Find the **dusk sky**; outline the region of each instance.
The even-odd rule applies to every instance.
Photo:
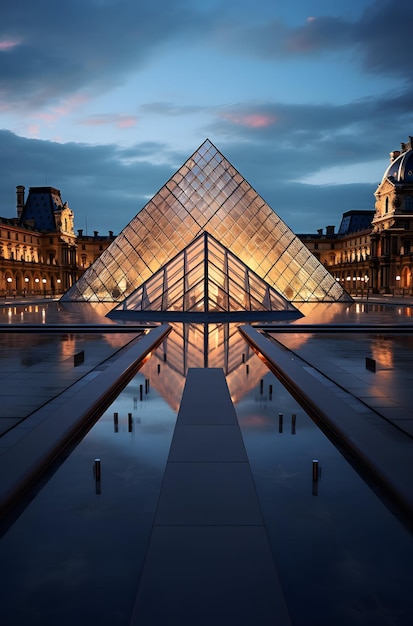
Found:
[[[150,0],[71,0],[65,3],[48,0],[3,0],[0,24],[0,216],[15,217],[15,186],[56,186],[75,213],[75,229],[119,232],[207,137],[211,140],[287,224],[297,233],[312,232],[329,224],[339,225],[342,213],[351,209],[374,209],[374,192],[389,161],[389,152],[398,148],[413,132],[413,77],[410,47],[413,22],[413,3],[408,0],[350,0],[340,3],[329,0],[253,0]]]

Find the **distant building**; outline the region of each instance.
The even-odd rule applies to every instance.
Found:
[[[351,210],[344,213],[337,234],[334,226],[327,226],[324,234],[323,229],[319,229],[316,234],[300,234],[299,237],[342,286],[353,295],[363,295],[370,287],[369,283],[370,275],[370,242],[371,224],[375,211],[363,211]]]
[[[17,217],[13,218],[0,217],[0,296],[19,296],[42,295],[47,296],[60,295],[73,285],[85,269],[83,258],[78,256],[79,244],[74,229],[74,214],[67,202],[63,203],[60,191],[53,187],[31,187],[26,200],[24,186],[19,185],[16,189],[16,199]],[[96,234],[92,237],[86,237],[88,249],[86,258],[94,258],[113,241],[113,232],[106,237]]]
[[[413,243],[413,138],[409,136],[409,142],[401,144],[401,149],[390,153],[390,164],[386,170],[376,192],[375,214],[372,222],[371,241],[371,270],[372,284],[375,291],[386,292],[396,290],[412,291]]]

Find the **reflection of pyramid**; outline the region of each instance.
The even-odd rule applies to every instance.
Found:
[[[293,319],[301,316],[297,309],[267,284],[208,233],[204,232],[114,309],[108,316],[113,319],[165,319],[169,321],[203,321],[223,319],[236,316],[238,321],[253,311],[254,319]]]
[[[305,246],[214,146],[207,139],[188,160],[134,218],[62,299],[72,301],[119,301],[128,296],[193,241],[202,232],[209,232],[232,253],[272,287],[291,301],[347,301],[351,300],[341,287]]]
[[[173,410],[178,411],[185,383],[188,368],[222,368],[226,377],[232,400],[236,402],[243,398],[248,392],[259,384],[259,380],[264,377],[268,370],[264,362],[258,358],[239,332],[236,324],[189,324],[171,323],[172,331],[152,354],[150,359],[146,361],[142,369],[143,374],[150,378],[151,386],[157,390],[168,403]]]

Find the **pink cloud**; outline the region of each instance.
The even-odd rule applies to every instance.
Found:
[[[89,126],[114,125],[118,128],[122,129],[127,128],[131,128],[137,124],[138,118],[135,116],[104,114],[102,114],[87,118],[82,121],[82,124]]]
[[[30,137],[35,138],[39,138],[40,134],[40,129],[38,125],[36,124],[30,124],[28,128],[28,133]]]
[[[254,113],[252,114],[243,114],[239,115],[235,114],[227,114],[223,115],[224,118],[231,122],[231,123],[249,128],[257,129],[258,128],[264,128],[272,125],[276,121],[276,117],[271,115]]]
[[[118,128],[128,128],[133,127],[135,126],[137,122],[137,118],[134,116],[125,116],[120,118],[116,124]]]
[[[89,98],[83,94],[77,94],[73,96],[65,99],[61,105],[54,107],[47,111],[41,112],[36,113],[36,118],[50,124],[64,117],[69,115],[74,112],[77,108],[89,100]]]
[[[4,40],[0,40],[0,51],[7,51],[12,49],[19,45],[20,45],[21,41],[19,40],[6,39]]]

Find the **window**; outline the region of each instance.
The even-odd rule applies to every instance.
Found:
[[[409,213],[413,213],[413,197],[408,195],[408,196],[405,197],[404,201],[405,211]]]
[[[387,215],[388,211],[389,201],[388,197],[386,197],[385,204],[385,212]]]

